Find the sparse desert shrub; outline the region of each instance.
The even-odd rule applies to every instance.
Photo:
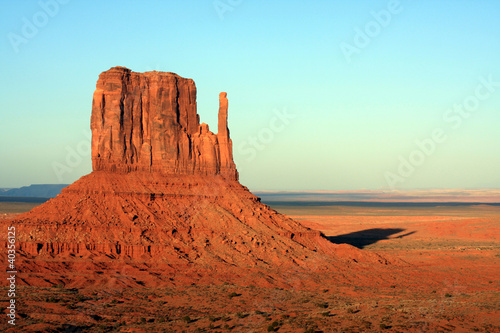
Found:
[[[329,317],[330,315],[330,311],[325,311],[327,312],[322,312],[321,315],[324,316]]]
[[[239,312],[236,314],[238,318],[244,318],[248,316],[248,314],[245,314],[241,312]]]
[[[268,318],[270,315],[268,313],[261,311],[257,310],[256,312],[255,310],[255,313],[262,316],[263,317]]]
[[[228,296],[230,297],[228,298],[231,298],[241,296],[241,294],[235,292],[231,292]]]
[[[451,297],[453,296],[449,293],[447,293],[446,292],[445,297]]]
[[[47,297],[46,302],[51,303],[56,303],[60,302],[60,300],[52,296],[48,298]]]
[[[87,298],[85,296],[81,295],[77,295],[76,298],[77,302],[83,302],[87,300]]]
[[[280,325],[280,323],[276,321],[274,321],[274,322],[270,324],[267,328],[268,333],[269,332],[273,332],[278,330]]]
[[[191,320],[190,316],[186,316],[182,318],[183,321],[189,324],[190,323],[192,322],[192,318]]]
[[[209,320],[210,322],[214,322],[222,319],[220,318],[222,317],[217,317],[212,315],[209,316]]]
[[[317,303],[316,305],[321,308],[328,308],[329,304],[325,302],[319,302],[321,303]]]
[[[389,326],[384,323],[380,323],[379,325],[380,329],[387,329],[391,327]]]

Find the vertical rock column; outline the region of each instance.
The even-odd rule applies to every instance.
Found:
[[[217,137],[219,145],[219,169],[221,174],[227,178],[233,179],[238,179],[238,175],[237,173],[235,164],[233,160],[232,149],[232,142],[230,138],[227,119],[228,117],[228,101],[226,92],[220,92],[219,97],[218,130]]]

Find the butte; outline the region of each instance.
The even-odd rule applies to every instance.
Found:
[[[70,287],[97,286],[154,286],[184,284],[236,283],[269,286],[311,286],[325,275],[334,280],[349,279],[361,271],[370,269],[373,264],[386,265],[387,260],[346,245],[331,244],[320,232],[308,228],[268,207],[239,182],[228,127],[228,101],[225,91],[219,94],[218,133],[212,133],[207,124],[200,123],[196,101],[195,81],[167,72],[154,72],[137,73],[123,67],[114,67],[100,74],[93,97],[91,121],[92,139],[92,172],[64,189],[57,197],[5,223],[16,227],[17,248],[20,256],[19,277],[26,285],[48,285],[62,283]]]

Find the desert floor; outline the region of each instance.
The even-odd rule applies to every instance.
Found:
[[[117,289],[91,288],[69,289],[60,284],[51,287],[17,286],[18,317],[16,328],[9,325],[5,316],[0,325],[0,331],[60,332],[297,332],[500,332],[500,206],[483,205],[412,207],[401,205],[391,207],[319,206],[307,205],[271,206],[312,228],[322,231],[333,243],[346,243],[391,258],[397,258],[409,264],[417,282],[411,287],[404,287],[396,280],[388,287],[357,285],[355,280],[345,283],[327,283],[318,290],[305,290],[270,288],[224,284],[215,286],[180,286],[165,288],[133,288]],[[31,208],[33,204],[0,203],[0,220]],[[1,305],[4,311],[7,304],[7,287],[2,287]]]

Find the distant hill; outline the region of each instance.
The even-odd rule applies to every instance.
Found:
[[[426,190],[389,190],[385,191],[381,190],[343,191],[253,191],[254,194],[260,197],[264,203],[288,202],[291,203],[312,203],[316,202],[322,205],[326,203],[344,203],[348,202],[355,203],[492,203],[496,204],[500,203],[500,189],[430,189]]]
[[[51,198],[55,197],[60,193],[62,189],[69,185],[67,184],[34,184],[36,185],[25,186],[20,188],[4,189],[0,189],[0,196],[17,197],[28,197],[47,198]]]

